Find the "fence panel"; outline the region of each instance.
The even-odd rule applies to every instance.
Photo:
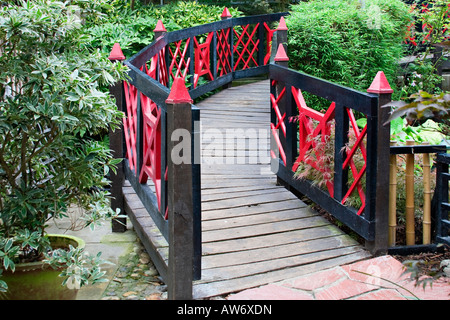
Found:
[[[276,65],[270,65],[272,121],[273,144],[277,149],[272,148],[273,169],[281,180],[292,188],[305,195],[369,241],[375,239],[375,209],[377,174],[378,110],[378,96],[360,92]],[[329,105],[323,112],[316,111],[306,104],[305,94],[319,97]],[[365,122],[361,126],[355,121],[355,112],[365,115]],[[317,179],[321,180],[323,186],[317,186]],[[315,176],[307,176],[315,173]]]

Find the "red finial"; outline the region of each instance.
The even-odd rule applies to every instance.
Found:
[[[221,18],[231,18],[232,16],[230,12],[227,7],[225,7],[222,13]]]
[[[178,77],[179,78],[175,78],[172,86],[171,91],[166,101],[166,103],[173,104],[192,103],[193,102],[185,85],[184,78]]]
[[[375,77],[371,85],[370,86],[367,90],[367,92],[372,93],[384,94],[385,93],[393,93],[393,89],[391,89],[390,85],[383,71],[379,71]]]
[[[125,57],[122,51],[119,43],[115,43],[108,58],[110,60],[125,60]]]
[[[275,62],[278,62],[289,61],[289,59],[284,48],[283,44],[279,44],[276,55],[274,59]]]
[[[158,20],[157,24],[154,30],[152,31],[157,32],[165,32],[167,31],[161,20]]]
[[[278,26],[277,30],[288,30],[284,17],[281,17],[280,22]]]

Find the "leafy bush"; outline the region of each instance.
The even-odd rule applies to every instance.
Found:
[[[408,23],[411,18],[408,7],[401,0],[367,0],[364,7],[358,0],[316,0],[292,6],[291,15],[286,18],[288,29],[288,53],[290,60],[290,67],[318,77],[351,87],[355,89],[365,91],[370,85],[377,72],[382,70],[393,87],[398,69],[398,61],[403,53],[403,42]]]
[[[414,17],[414,21],[408,29],[407,42],[410,43],[410,55],[417,57],[412,63],[408,63],[405,68],[404,85],[402,89],[402,98],[407,98],[412,94],[424,91],[432,94],[441,92],[442,76],[438,75],[437,68],[438,64],[442,62],[448,54],[449,50],[450,30],[450,3],[446,0],[430,0],[425,3],[412,5],[412,13]],[[442,48],[443,50],[441,58],[430,59],[436,44],[448,44]],[[419,27],[414,28],[415,24]]]
[[[125,68],[120,64],[113,64],[97,50],[87,50],[86,37],[83,33],[83,20],[96,19],[95,10],[96,1],[81,1],[62,2],[54,0],[13,1],[0,8],[0,69],[2,73],[0,80],[0,263],[3,268],[14,270],[14,263],[22,259],[39,258],[48,250],[48,243],[45,239],[45,226],[47,219],[64,216],[70,204],[75,203],[86,210],[86,221],[94,224],[99,218],[112,216],[108,192],[102,188],[109,184],[105,177],[109,170],[114,168],[118,160],[112,158],[109,148],[88,136],[118,127],[123,114],[118,111],[114,99],[103,88],[125,78]]]
[[[151,43],[154,35],[153,31],[156,26],[158,20],[162,20],[167,31],[173,31],[198,25],[219,21],[224,7],[222,6],[206,5],[191,1],[179,1],[162,6],[157,6],[152,4],[146,5],[137,4],[133,10],[129,7],[129,1],[120,0],[116,0],[111,2],[109,7],[105,7],[103,18],[99,21],[92,21],[92,23],[87,25],[86,33],[90,35],[90,43],[93,48],[100,48],[103,53],[108,55],[115,42],[119,42],[126,57],[130,57],[147,45]],[[240,11],[231,8],[230,12],[234,18],[243,15]]]

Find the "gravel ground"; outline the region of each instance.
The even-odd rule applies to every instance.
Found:
[[[164,284],[150,258],[140,241],[137,241],[131,253],[122,261],[115,274],[102,296],[101,300],[167,300],[167,286]]]

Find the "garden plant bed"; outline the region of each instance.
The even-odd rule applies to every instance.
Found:
[[[415,279],[425,276],[429,276],[435,279],[439,278],[444,275],[443,271],[440,265],[443,260],[450,260],[450,247],[446,245],[442,245],[442,246],[438,248],[437,252],[424,252],[415,254],[405,255],[393,255],[393,257],[404,264],[408,264],[408,261],[417,261],[416,267],[417,275],[415,275]]]

